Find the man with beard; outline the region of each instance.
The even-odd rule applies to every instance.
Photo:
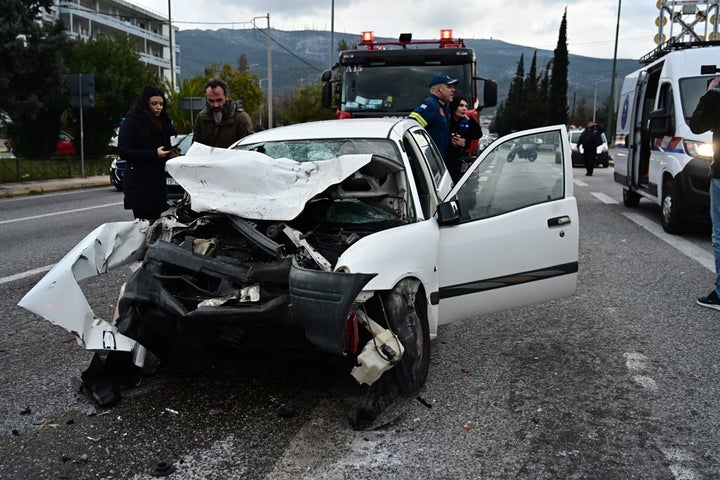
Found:
[[[205,84],[206,100],[206,106],[196,117],[193,129],[193,142],[197,142],[214,147],[226,148],[238,140],[254,132],[250,116],[241,108],[236,108],[236,104],[229,98],[227,84],[219,78],[212,78]]]

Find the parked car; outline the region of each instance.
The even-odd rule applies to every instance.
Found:
[[[124,176],[127,162],[117,156],[111,161],[110,172],[110,179],[111,183],[118,191],[122,191],[123,187],[122,183]],[[168,193],[168,200],[173,201],[181,199],[184,194],[184,189],[176,183],[168,173],[166,178]],[[184,155],[188,150],[192,142],[192,133],[186,135],[184,134],[175,136],[171,138],[171,144],[178,147],[180,151],[180,155]]]
[[[64,131],[61,131],[58,136],[58,140],[56,146],[55,155],[77,155],[78,153],[74,143],[74,138],[68,133]]]
[[[424,384],[430,367],[431,340],[440,334],[440,325],[502,310],[573,295],[577,282],[579,227],[566,127],[558,125],[503,136],[482,152],[454,187],[437,149],[425,130],[411,119],[377,118],[304,123],[257,132],[237,142],[231,149],[215,149],[194,143],[186,155],[167,162],[168,173],[189,192],[176,208],[175,215],[163,217],[150,226],[146,221],[108,223],[97,228],[67,255],[21,300],[19,305],[72,332],[86,349],[151,353],[163,359],[213,348],[217,341],[267,338],[274,344],[281,332],[298,331],[317,349],[354,360],[349,374],[360,384],[366,384],[365,397],[351,409],[350,420],[355,429],[367,428],[377,417],[383,395],[414,396]],[[122,289],[115,323],[96,317],[77,282],[136,260],[142,261]],[[540,151],[535,162],[522,164],[504,162],[511,144],[540,134],[552,145],[563,143],[564,161],[556,165],[552,149]],[[134,355],[139,366],[144,356]]]
[[[578,148],[577,143],[583,130],[573,130],[568,133],[572,151],[572,162],[573,166],[585,166],[584,157],[583,159],[584,149],[582,145]],[[597,147],[597,161],[596,166],[608,167],[610,163],[609,149],[605,132],[602,133],[603,144]]]

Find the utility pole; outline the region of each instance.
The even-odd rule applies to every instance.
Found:
[[[617,60],[617,54],[619,31],[619,26],[621,10],[621,0],[618,0],[618,6],[616,26],[614,50],[612,69],[611,84],[608,112],[608,118],[606,128],[611,144],[614,144],[615,123],[614,123],[615,89],[616,66]]]
[[[268,108],[268,129],[273,128],[273,98],[272,75],[272,42],[271,37],[270,16],[268,12],[266,16],[254,17],[253,22],[254,27],[257,28],[255,25],[255,19],[262,18],[267,18],[267,70],[268,78],[267,76],[268,88],[267,98]]]
[[[174,56],[174,50],[173,31],[171,11],[171,0],[168,0],[168,16],[169,38],[170,66],[171,86],[174,93],[175,89],[175,79]]]

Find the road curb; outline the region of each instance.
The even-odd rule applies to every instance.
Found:
[[[20,196],[40,195],[54,192],[96,187],[111,186],[109,177],[100,177],[102,178],[82,179],[66,179],[36,182],[14,183],[0,185],[0,198],[10,198]]]

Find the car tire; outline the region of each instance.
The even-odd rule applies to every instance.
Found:
[[[661,207],[661,220],[663,229],[668,233],[673,234],[677,234],[683,231],[684,222],[681,216],[679,207],[676,182],[672,180],[666,180],[663,185],[663,189]]]
[[[405,349],[402,359],[392,370],[400,388],[400,392],[405,396],[414,395],[420,390],[425,383],[429,371],[430,359],[430,344],[429,327],[425,308],[422,306],[424,299],[418,296],[420,284],[417,280],[403,279],[385,296],[384,303],[385,309],[390,327],[397,336]]]
[[[113,176],[111,176],[110,181],[111,179],[111,183],[116,190],[118,191],[122,191],[123,189],[123,187],[122,182],[117,179]]]
[[[637,193],[628,189],[629,188],[623,188],[622,194],[623,196],[623,204],[627,207],[634,208],[638,206],[641,199],[641,196]]]
[[[372,307],[372,314],[376,321],[382,325],[387,320],[388,326],[398,338],[405,349],[401,360],[370,386],[365,386],[361,399],[349,411],[349,422],[354,430],[365,430],[377,427],[386,417],[391,416],[395,406],[404,399],[415,397],[424,385],[429,371],[430,361],[430,344],[429,327],[424,298],[419,292],[420,284],[417,280],[403,279],[390,291],[381,295],[381,302]]]

